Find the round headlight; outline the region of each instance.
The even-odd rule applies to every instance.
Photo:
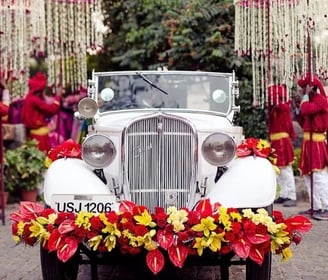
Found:
[[[229,135],[222,133],[213,133],[206,138],[202,145],[202,153],[205,159],[211,164],[215,166],[224,166],[229,162],[235,157],[236,147],[233,139]]]
[[[91,166],[98,169],[106,167],[110,165],[113,161],[116,155],[116,151],[115,147],[113,143],[107,136],[101,135],[92,135],[87,137],[83,143],[82,148],[82,157],[85,162]]]
[[[78,106],[78,110],[81,115],[86,118],[93,118],[97,112],[98,108],[98,105],[96,101],[91,98],[86,97],[79,101]]]

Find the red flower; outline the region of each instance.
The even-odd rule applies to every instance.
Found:
[[[163,255],[160,250],[156,249],[151,251],[150,251],[147,253],[146,260],[147,265],[154,274],[155,275],[163,269],[165,263],[165,259]]]
[[[64,241],[65,245],[61,246],[57,251],[57,255],[58,259],[64,262],[68,261],[76,252],[78,247],[78,243],[76,239],[72,237],[68,236],[70,237],[66,237]]]
[[[48,157],[53,161],[54,161],[61,158],[77,158],[81,159],[82,158],[81,151],[81,145],[75,142],[71,139],[69,139],[62,143],[63,144],[58,145],[50,150],[48,153]]]
[[[90,219],[91,227],[92,229],[98,232],[102,232],[101,231],[104,225],[102,221],[100,220],[99,216],[94,216]]]
[[[24,221],[25,222],[29,221],[38,217],[41,212],[43,211],[44,207],[41,203],[30,202],[26,201],[22,201],[20,204],[18,212],[11,213],[10,216],[10,220],[14,222]]]
[[[166,250],[173,245],[174,239],[174,235],[172,231],[168,231],[160,229],[157,233],[157,241],[159,244],[159,246]]]
[[[144,236],[148,231],[147,227],[143,225],[136,225],[134,229],[134,232],[136,236]]]

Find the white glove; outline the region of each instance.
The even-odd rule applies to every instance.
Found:
[[[308,102],[309,101],[309,97],[308,94],[304,94],[302,100],[302,102]]]
[[[9,105],[10,101],[10,98],[8,89],[4,89],[2,93],[2,103],[6,105]]]

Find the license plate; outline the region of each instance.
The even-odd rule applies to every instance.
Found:
[[[66,195],[53,195],[52,198],[52,204],[51,204],[55,211],[60,212],[69,212],[78,213],[84,211],[93,213],[97,213],[114,211],[118,211],[118,203],[114,195],[70,195],[64,194]]]

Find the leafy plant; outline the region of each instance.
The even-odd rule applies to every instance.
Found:
[[[34,140],[28,140],[21,146],[15,149],[7,150],[6,149],[4,157],[5,159],[4,167],[5,175],[5,187],[7,191],[12,192],[18,189],[31,190],[37,189],[43,180],[43,174],[46,169],[45,164],[45,160],[46,156],[44,152],[40,151],[37,146],[37,142]]]

